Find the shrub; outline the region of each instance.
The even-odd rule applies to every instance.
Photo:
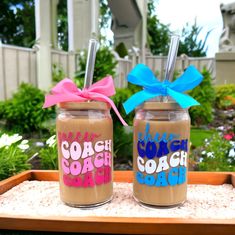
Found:
[[[131,127],[119,127],[121,128],[116,128],[114,131],[113,141],[114,143],[114,165],[115,169],[123,169],[123,167],[120,168],[120,164],[123,165],[128,166],[132,165],[133,147],[133,138],[132,129],[129,128]]]
[[[234,150],[235,146],[233,141],[229,141],[217,133],[215,134],[214,134],[210,140],[205,139],[205,144],[202,148],[200,161],[199,166],[199,170],[206,171],[234,171],[235,169],[235,154]]]
[[[61,64],[53,64],[52,67],[52,81],[55,83],[57,83],[64,79],[66,75],[65,74],[65,73]]]
[[[191,119],[191,121],[193,125],[201,125],[210,123],[213,119],[213,107],[215,99],[215,93],[214,89],[212,85],[210,72],[204,68],[202,72],[202,74],[204,78],[200,85],[195,88],[189,92],[190,97],[191,96],[198,101],[201,105],[192,107],[189,111]]]
[[[215,104],[217,108],[226,108],[230,106],[235,106],[235,84],[228,84],[226,85],[220,85],[215,87],[216,95],[216,100]]]
[[[124,119],[129,125],[132,125],[132,123],[134,112],[130,113],[132,114],[126,115],[126,114],[122,104],[126,100],[131,96],[132,92],[130,89],[121,88],[117,88],[116,90],[116,94],[112,98],[115,104],[121,115]],[[114,124],[116,125],[114,126],[118,126],[122,125],[117,116],[112,109],[111,112]]]
[[[55,109],[54,107],[46,109],[42,109],[44,101],[44,93],[39,89],[30,84],[24,84],[24,83],[20,85],[18,92],[14,94],[12,99],[6,101],[1,104],[2,111],[1,117],[6,120],[6,127],[9,129],[22,132],[24,133],[39,130],[41,127],[43,122],[55,116]]]
[[[122,42],[118,44],[115,48],[115,50],[121,58],[123,58],[128,55],[128,52],[126,47],[124,43]]]
[[[25,170],[30,169],[30,164],[27,163],[28,157],[28,156],[25,151],[29,148],[28,141],[26,140],[22,140],[22,136],[15,134],[10,136],[6,134],[2,134],[0,138],[0,180],[2,180],[16,174]]]
[[[129,161],[132,161],[133,143],[133,136],[132,131],[128,132],[126,128],[127,127],[119,127],[121,128],[116,128],[114,132],[114,157],[118,158],[117,159],[117,162],[121,162],[126,163]]]
[[[53,135],[46,141],[46,147],[42,148],[39,152],[39,156],[41,160],[41,168],[44,169],[57,170],[58,168],[58,163],[57,150],[56,137],[57,136]]]
[[[115,74],[115,68],[117,63],[115,60],[114,56],[110,50],[106,47],[102,47],[97,51],[94,71],[93,82],[95,82],[108,75],[114,76]],[[87,52],[87,51],[80,53],[79,62],[79,70],[76,72],[75,77],[75,81],[79,87],[82,87],[83,85],[85,73],[86,66]]]
[[[0,119],[3,119],[4,114],[4,110],[6,109],[4,109],[5,103],[6,102],[0,102]]]

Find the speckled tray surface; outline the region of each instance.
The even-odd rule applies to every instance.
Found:
[[[132,194],[132,184],[133,174],[129,171],[118,171],[114,173],[114,198],[110,203],[106,204],[101,207],[89,210],[68,207],[59,200],[58,171],[27,171],[3,181],[0,184],[0,229],[38,230],[45,231],[86,232],[94,233],[149,234],[192,234],[196,231],[204,234],[220,234],[235,233],[235,173],[195,172],[189,172],[188,200],[181,206],[169,209],[154,209],[144,208],[134,201]],[[190,230],[186,229],[190,226]]]

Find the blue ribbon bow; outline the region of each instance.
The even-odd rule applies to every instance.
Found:
[[[165,81],[161,82],[155,77],[153,73],[148,67],[143,64],[139,64],[128,74],[127,79],[130,83],[138,85],[143,86],[143,90],[135,94],[128,99],[123,105],[125,110],[127,114],[131,112],[136,107],[145,101],[158,96],[169,96],[173,98],[182,108],[187,108],[196,105],[201,105],[197,101],[188,95],[181,93],[187,90],[190,90],[197,86],[202,81],[203,77],[194,66],[190,65],[180,77],[173,82]]]

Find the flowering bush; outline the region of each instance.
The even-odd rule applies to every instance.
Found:
[[[1,180],[25,170],[30,169],[30,164],[27,163],[28,157],[26,153],[26,151],[29,147],[28,140],[22,140],[22,136],[18,134],[11,135],[11,136],[4,133],[4,134],[1,135],[0,140],[0,180]]]
[[[46,146],[39,151],[39,155],[41,160],[41,168],[43,169],[47,169],[54,170],[58,169],[58,163],[57,150],[56,135],[52,135],[46,142]]]
[[[235,136],[233,132],[226,134],[223,136],[226,140],[232,140],[234,136]]]
[[[220,85],[215,87],[216,93],[216,103],[215,101],[216,107],[221,108],[228,108],[233,106],[234,108],[235,104],[235,84],[228,84],[224,85]]]
[[[235,141],[226,139],[221,133],[215,133],[210,140],[205,139],[205,144],[201,149],[201,155],[199,159],[199,170],[208,171],[234,171],[235,169]]]

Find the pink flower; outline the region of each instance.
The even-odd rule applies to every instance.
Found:
[[[234,137],[234,133],[228,133],[230,134],[225,134],[224,137],[226,140],[230,140]]]

